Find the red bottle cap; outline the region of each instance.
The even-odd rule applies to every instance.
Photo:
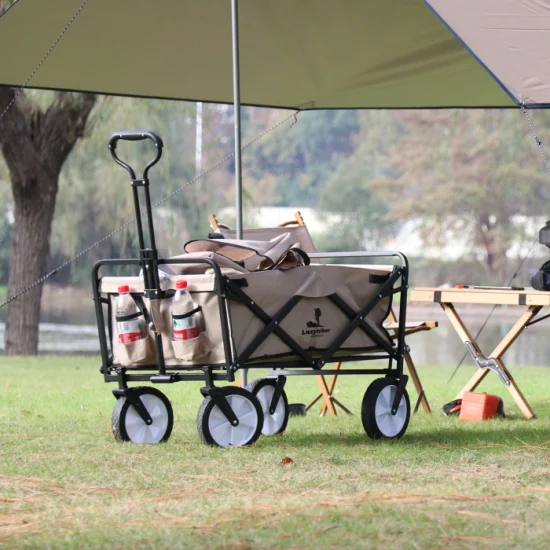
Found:
[[[187,281],[185,280],[178,280],[176,283],[176,288],[179,289],[183,289],[187,288]]]
[[[118,292],[121,293],[128,293],[130,289],[128,285],[123,285],[118,287]]]

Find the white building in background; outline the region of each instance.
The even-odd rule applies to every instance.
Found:
[[[310,207],[275,207],[267,206],[265,207],[257,207],[247,208],[244,214],[244,227],[275,227],[285,222],[290,221],[295,219],[294,215],[297,211],[301,212],[311,234],[321,233],[329,229],[331,225],[341,222],[342,217],[338,214],[329,214],[322,212]],[[235,220],[235,207],[226,207],[220,210],[218,217],[219,221],[223,221],[227,219]]]
[[[467,223],[464,221],[460,231],[448,231],[435,237],[432,245],[422,238],[421,220],[412,220],[404,223],[395,238],[386,242],[386,248],[399,250],[409,257],[421,257],[431,259],[439,259],[445,261],[455,261],[465,257],[471,257],[473,252],[470,245]],[[530,217],[518,215],[512,218],[516,236],[506,254],[508,258],[523,258],[528,255],[533,258],[538,257],[548,256],[548,249],[538,243],[538,232],[546,224],[546,217]],[[483,252],[479,251],[480,258],[484,256]]]

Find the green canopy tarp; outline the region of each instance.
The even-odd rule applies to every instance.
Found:
[[[422,0],[239,0],[241,97],[242,104],[305,109],[318,108],[384,108],[509,107],[515,103],[460,41]],[[31,87],[228,103],[233,102],[231,43],[231,2],[227,0],[90,0],[29,83]],[[80,6],[83,0],[21,0],[0,19],[0,85],[22,85]],[[441,2],[461,9],[463,2]],[[468,4],[485,4],[485,0],[471,0]]]

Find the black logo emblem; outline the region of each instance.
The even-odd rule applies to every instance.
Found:
[[[315,308],[314,311],[315,322],[311,321],[307,321],[307,327],[311,328],[318,327],[316,328],[322,327],[324,326],[320,324],[320,317],[322,316],[322,312],[319,308]]]
[[[324,335],[331,330],[326,328],[320,323],[320,319],[322,315],[322,312],[320,308],[314,308],[313,312],[315,321],[307,321],[306,325],[307,329],[302,331],[302,335],[308,335],[312,337],[318,337]]]

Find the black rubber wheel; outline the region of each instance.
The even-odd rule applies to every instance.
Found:
[[[258,399],[248,390],[234,386],[225,386],[221,390],[239,421],[239,426],[232,426],[220,409],[214,402],[210,396],[206,397],[200,407],[197,416],[197,428],[200,439],[206,444],[223,447],[238,447],[247,446],[255,443],[260,436],[263,425],[263,413]]]
[[[263,436],[270,436],[279,435],[283,433],[287,427],[289,415],[289,409],[288,400],[284,388],[278,402],[274,414],[270,414],[269,409],[270,403],[276,387],[277,380],[273,378],[262,378],[250,382],[245,388],[257,397],[262,409],[264,418],[263,425],[261,432]]]
[[[167,441],[171,434],[173,426],[173,411],[169,400],[164,394],[155,388],[149,387],[138,387],[131,390],[134,394],[138,396],[154,421],[151,425],[147,425],[126,397],[120,397],[115,405],[112,416],[112,430],[116,441],[131,441],[135,443],[147,443],[154,444]]]
[[[405,390],[401,400],[396,414],[392,416],[391,409],[394,397],[397,390],[397,380],[389,378],[382,378],[374,381],[368,388],[363,398],[361,410],[361,415],[363,426],[368,436],[373,439],[387,438],[388,439],[398,439],[402,437],[407,429],[410,417],[410,403],[407,391]]]

